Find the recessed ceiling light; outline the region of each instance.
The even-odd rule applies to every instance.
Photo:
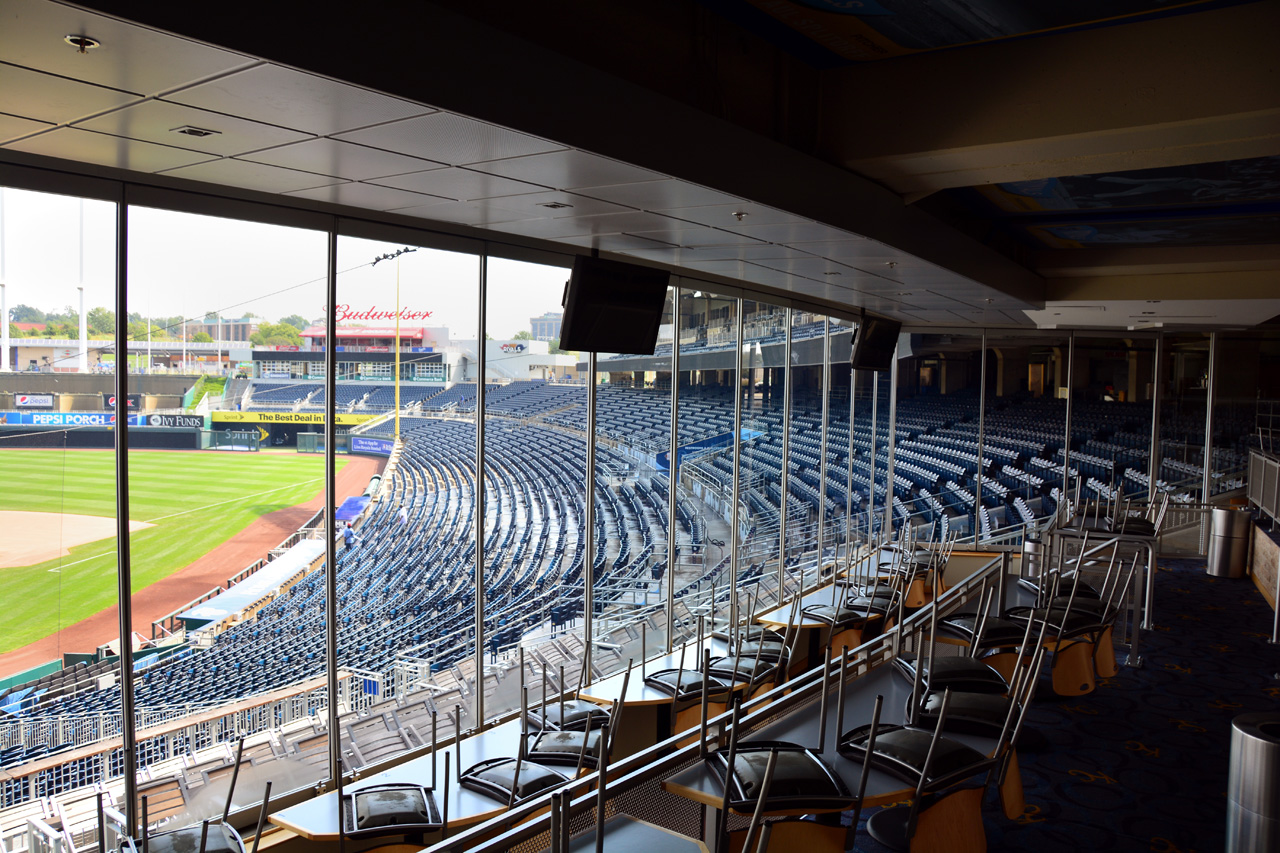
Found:
[[[546,208],[555,210],[571,208],[574,206],[565,202],[552,202],[540,203],[535,206],[541,206]]]
[[[172,129],[172,132],[197,138],[202,138],[215,135],[220,135],[221,131],[196,127],[196,126],[187,125]]]
[[[907,297],[912,296],[912,292],[902,291],[904,292],[897,292],[897,296],[903,297]]]
[[[88,50],[97,48],[101,46],[101,42],[95,38],[82,34],[69,34],[64,37],[64,41],[77,49],[79,53],[86,53]]]
[[[894,269],[898,265],[896,261],[887,261],[886,266],[890,269]]]
[[[750,214],[745,211],[734,211],[731,215],[739,222],[744,221],[742,220]]]

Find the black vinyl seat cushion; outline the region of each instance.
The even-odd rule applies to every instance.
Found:
[[[433,831],[440,828],[443,822],[431,789],[412,784],[388,784],[367,788],[344,794],[343,810],[344,830],[348,836],[359,837]]]
[[[758,659],[753,656],[737,655],[711,659],[709,671],[711,675],[726,680],[731,684],[749,682],[754,684],[773,675],[777,668],[776,662],[767,660],[762,656]]]
[[[723,784],[729,785],[729,807],[738,811],[748,811],[754,808],[760,792],[770,754],[776,752],[778,756],[764,812],[805,809],[817,811],[836,811],[851,808],[857,801],[841,777],[811,749],[793,743],[777,741],[758,741],[739,746],[735,749],[733,774],[728,774],[728,749],[722,749],[708,756],[706,760]]]
[[[156,853],[186,853],[199,850],[202,826],[197,825],[155,835],[149,835],[147,841],[148,849]],[[223,823],[210,823],[206,841],[205,848],[206,853],[246,853],[243,841],[233,828]]]
[[[528,735],[527,759],[543,764],[577,766],[581,757],[583,766],[592,770],[596,767],[601,753],[603,741],[601,728],[588,731],[545,731]],[[583,743],[586,739],[586,750],[583,754]]]
[[[719,629],[711,631],[711,637],[726,642],[754,642],[763,638],[767,640],[771,639],[781,642],[782,636],[772,629],[757,625],[743,626],[734,631]]]
[[[943,732],[976,735],[986,737],[998,737],[1003,730],[1012,699],[997,694],[957,692],[952,691]],[[926,727],[936,726],[944,695],[942,691],[931,691],[925,698],[920,710],[919,724]]]
[[[496,758],[483,761],[466,770],[459,779],[462,786],[502,802],[511,802],[513,786],[517,786],[513,802],[518,803],[570,781],[570,776],[561,770],[528,760],[520,761],[514,758]],[[516,774],[517,764],[519,768],[519,776],[517,781]]]
[[[672,696],[678,701],[692,699],[701,696],[704,688],[704,678],[701,671],[686,669],[667,669],[650,674],[644,680],[646,685]],[[731,680],[709,673],[705,685],[711,694],[729,692],[732,686]]]
[[[1020,645],[1025,635],[1025,623],[996,617],[988,617],[983,632],[983,638],[978,648],[1000,648]],[[940,631],[972,643],[981,620],[979,616],[966,615],[943,618],[938,624]]]
[[[931,730],[903,726],[882,726],[878,729],[871,757],[871,765],[910,784],[918,783],[934,734]],[[925,789],[930,791],[949,786],[987,768],[990,759],[978,751],[953,739],[943,736],[938,739]],[[841,755],[853,761],[860,762],[864,760],[871,727],[867,725],[856,728],[841,736],[837,748]]]
[[[836,631],[864,627],[871,620],[866,607],[859,608],[851,605],[843,605],[816,604],[805,607],[802,612],[805,616],[833,627]],[[871,614],[876,615],[874,609]]]
[[[1082,611],[1073,606],[1069,613],[1065,608],[1065,601],[1063,607],[1033,608],[1021,608],[1010,610],[1005,614],[1006,618],[1013,620],[1024,620],[1030,617],[1037,624],[1048,621],[1049,631],[1056,634],[1061,629],[1062,639],[1069,639],[1095,632],[1101,628],[1098,615]]]
[[[609,722],[610,712],[604,707],[585,700],[574,699],[564,702],[563,719],[559,702],[548,703],[545,708],[545,719],[542,707],[529,708],[526,713],[531,726],[540,730],[565,731],[580,731],[599,728]]]
[[[964,656],[935,656],[930,664],[928,660],[924,661],[920,679],[932,690],[950,689],[958,692],[1001,694],[1008,692],[1008,683],[997,671],[980,660]],[[895,670],[909,681],[914,682],[918,657],[910,653],[904,653],[894,660]]]

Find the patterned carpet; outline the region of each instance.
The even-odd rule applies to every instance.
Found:
[[[1155,592],[1156,630],[1143,636],[1143,668],[1122,667],[1117,677],[1104,680],[1092,694],[1065,699],[1043,692],[1030,709],[1019,754],[1027,808],[1015,822],[1004,820],[993,793],[989,793],[984,818],[989,850],[1061,853],[1084,851],[1152,851],[1156,853],[1210,853],[1224,849],[1230,722],[1237,714],[1280,709],[1280,646],[1269,645],[1273,613],[1250,579],[1220,579],[1204,574],[1204,560],[1165,560],[1160,563]],[[854,850],[864,853],[887,851],[860,828]]]

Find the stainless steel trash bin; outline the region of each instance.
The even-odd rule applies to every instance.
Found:
[[[1020,577],[1034,579],[1040,577],[1042,571],[1045,552],[1044,543],[1038,535],[1027,536],[1024,542],[1022,550]]]
[[[1280,850],[1280,712],[1255,712],[1236,716],[1232,722],[1229,768],[1226,853],[1251,853]]]
[[[1213,508],[1211,519],[1211,530],[1207,566],[1207,573],[1212,576],[1238,578],[1243,576],[1247,562],[1251,527],[1251,515],[1248,510],[1229,508]]]

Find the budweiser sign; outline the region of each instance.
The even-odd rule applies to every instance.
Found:
[[[429,319],[434,313],[430,311],[416,311],[406,307],[398,311],[380,309],[376,305],[365,309],[353,308],[347,304],[340,304],[335,306],[337,320],[341,322],[347,320],[372,321],[386,321],[395,320],[398,316],[401,321],[424,320]]]

